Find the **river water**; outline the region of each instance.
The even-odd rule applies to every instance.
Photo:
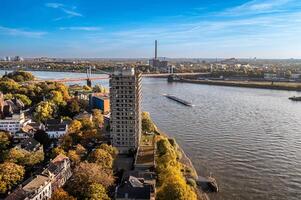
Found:
[[[211,172],[218,182],[220,189],[219,193],[210,195],[211,199],[216,200],[224,199],[229,200],[268,200],[272,199],[287,200],[301,200],[301,103],[289,101],[288,97],[301,94],[296,92],[243,88],[213,86],[184,83],[167,83],[166,79],[152,78],[143,78],[143,109],[150,112],[158,127],[176,139],[190,158],[199,174],[207,176]],[[49,79],[71,77],[85,77],[84,73],[80,74],[49,72],[33,72],[37,77]],[[171,94],[192,102],[195,106],[187,107],[165,98],[162,94]],[[108,79],[96,82],[108,86]]]

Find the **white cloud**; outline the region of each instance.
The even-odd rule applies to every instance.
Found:
[[[38,38],[48,33],[44,32],[30,31],[26,31],[22,29],[12,28],[1,26],[0,27],[0,34],[2,34],[14,36],[22,36],[27,37]]]
[[[76,27],[60,27],[60,30],[67,30],[82,31],[97,31],[102,29],[100,27],[90,26],[78,26]]]
[[[76,11],[76,7],[74,6],[70,7],[60,3],[46,3],[45,6],[50,8],[62,10],[61,11],[67,15],[62,17],[56,18],[54,19],[56,20],[60,20],[66,18],[78,17],[82,17],[83,15],[80,13]]]
[[[287,11],[285,10],[290,6],[294,6],[299,3],[298,0],[253,0],[246,3],[233,8],[230,8],[221,13],[227,15],[243,15],[258,14],[273,13]]]

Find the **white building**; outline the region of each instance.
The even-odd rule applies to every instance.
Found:
[[[46,132],[50,138],[59,138],[63,136],[67,133],[68,128],[68,124],[67,123],[62,121],[63,120],[48,120],[46,121],[45,130]]]
[[[31,180],[25,181],[22,186],[17,189],[6,198],[5,200],[43,200],[50,199],[52,194],[52,191],[51,180],[49,177],[42,175],[37,175],[36,177]]]
[[[25,117],[23,112],[19,113],[21,114],[14,114],[10,117],[5,117],[4,119],[0,119],[0,130],[3,130],[8,131],[12,133],[16,133],[18,131],[22,128],[24,123],[25,123]]]

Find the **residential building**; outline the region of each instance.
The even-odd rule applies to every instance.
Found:
[[[88,119],[90,121],[94,120],[93,119],[93,115],[92,114],[85,111],[81,113],[80,113],[73,118],[74,119],[80,120],[81,119]]]
[[[67,156],[60,154],[52,160],[48,166],[42,173],[42,174],[50,177],[51,179],[52,191],[54,191],[59,188],[62,187],[71,176],[72,174],[70,163],[70,159]]]
[[[0,130],[10,131],[8,132],[14,133],[20,130],[25,122],[25,116],[23,111],[22,110],[24,106],[24,105],[20,100],[16,99],[8,100],[4,100],[4,95],[0,91]]]
[[[155,189],[153,184],[146,183],[143,178],[138,178],[133,176],[129,176],[126,180],[123,181],[121,185],[117,186],[115,190],[115,200],[155,200]]]
[[[30,138],[27,138],[23,140],[17,145],[16,144],[16,148],[22,149],[27,151],[30,152],[36,152],[40,151],[43,152],[43,145],[41,145],[38,141],[33,138],[29,137]]]
[[[106,114],[110,112],[110,98],[107,94],[103,94],[93,93],[95,94],[91,94],[89,101],[91,110],[92,109],[98,109],[102,110],[104,114]]]
[[[49,177],[42,175],[38,175],[33,178],[31,178],[27,180],[18,188],[12,193],[8,195],[8,197],[4,200],[41,200],[50,199],[52,194],[51,181]]]
[[[61,154],[60,154],[50,162],[50,163],[47,167],[42,173],[30,178],[21,184],[15,191],[8,195],[8,197],[4,200],[45,200],[50,199],[53,192],[57,189],[63,186],[66,182],[72,175],[69,158]]]
[[[52,120],[47,120],[45,124],[45,130],[49,137],[52,138],[59,138],[63,136],[67,133],[68,127],[68,122],[62,120],[50,119]]]
[[[137,150],[141,135],[141,74],[131,67],[123,67],[115,70],[111,76],[110,83],[110,99],[111,105],[110,128],[110,132],[111,142],[113,146],[117,147],[121,154],[128,154],[130,150]]]

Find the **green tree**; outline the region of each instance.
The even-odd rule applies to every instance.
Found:
[[[24,167],[18,165],[13,163],[7,162],[3,162],[5,163],[0,164],[0,193],[5,193],[9,190],[20,181],[22,180],[25,172]]]

